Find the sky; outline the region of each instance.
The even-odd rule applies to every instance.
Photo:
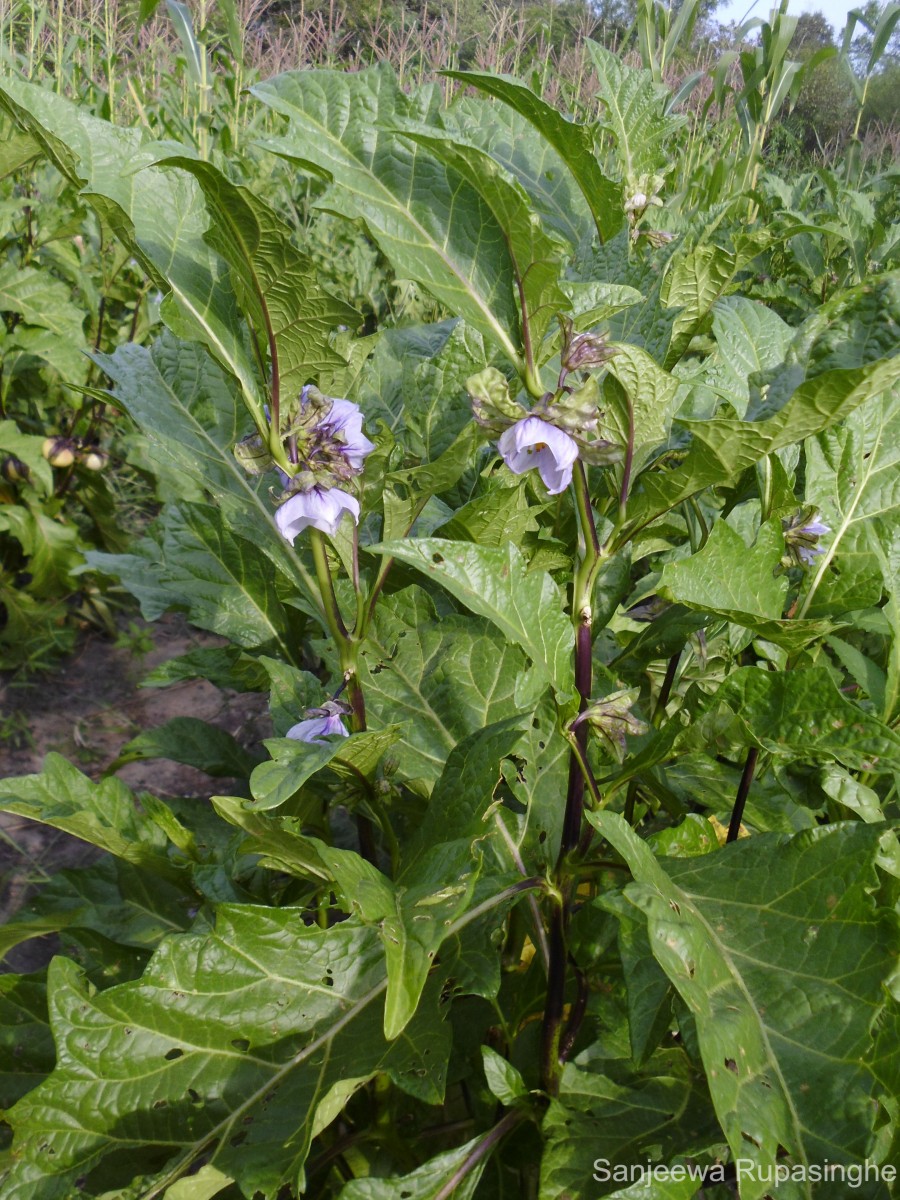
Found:
[[[791,0],[789,12],[795,16],[803,12],[821,11],[833,28],[838,39],[846,21],[846,15],[851,9],[862,6],[862,0]],[[767,19],[771,10],[775,5],[769,0],[740,0],[724,0],[715,10],[715,18],[723,23],[734,20],[741,21],[753,3],[753,9],[748,15]]]

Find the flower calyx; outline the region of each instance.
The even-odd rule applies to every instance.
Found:
[[[792,518],[783,520],[783,533],[786,552],[780,563],[786,568],[793,566],[809,567],[815,563],[817,556],[825,552],[824,547],[819,544],[820,538],[832,532],[830,527],[819,519],[820,515],[814,506],[807,506]]]
[[[576,718],[572,728],[585,721],[596,732],[604,746],[617,762],[622,762],[626,753],[626,736],[639,736],[648,732],[650,726],[634,714],[632,708],[639,696],[639,688],[617,690],[598,701],[593,702]]]

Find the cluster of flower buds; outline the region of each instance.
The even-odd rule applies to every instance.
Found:
[[[577,459],[596,465],[609,465],[621,458],[622,450],[598,436],[600,392],[596,378],[589,376],[577,389],[565,385],[568,372],[600,366],[615,353],[598,334],[573,334],[572,322],[563,323],[563,344],[559,387],[555,393],[546,393],[526,415],[511,395],[506,378],[495,368],[489,367],[468,379],[466,384],[476,422],[498,441],[498,450],[508,468],[517,475],[536,468],[550,495],[560,494],[570,484],[574,465]]]
[[[334,735],[345,737],[349,736],[343,720],[351,711],[349,705],[337,699],[327,700],[321,707],[307,709],[304,714],[304,719],[290,728],[286,734],[288,738],[314,744],[322,743],[328,737]]]
[[[348,400],[328,397],[312,385],[303,388],[295,403],[282,416],[282,437],[289,450],[290,460],[295,469],[291,475],[279,469],[283,489],[277,496],[276,525],[291,545],[304,529],[314,528],[334,537],[345,513],[349,512],[355,523],[359,517],[359,502],[344,488],[363,470],[365,458],[375,447],[362,432],[363,417],[357,405]],[[261,474],[275,465],[261,437],[255,434],[238,443],[234,454],[250,474]]]
[[[577,718],[575,724],[586,721],[598,735],[604,745],[616,761],[621,762],[626,755],[626,736],[639,736],[648,732],[649,725],[634,715],[631,708],[638,698],[640,689],[635,688],[616,691],[593,703]]]
[[[55,468],[67,468],[77,462],[89,470],[101,471],[107,466],[109,459],[107,452],[92,444],[87,444],[66,436],[46,437],[42,447],[42,456]]]
[[[818,544],[820,538],[831,532],[831,528],[819,520],[819,514],[814,507],[806,507],[791,519],[782,521],[786,553],[781,564],[786,568],[797,565],[807,567],[813,565],[818,555],[824,553],[824,548]]]
[[[664,181],[662,176],[654,174],[641,176],[636,185],[633,193],[625,199],[624,210],[632,229],[631,237],[633,241],[643,234],[637,228],[649,208],[663,206],[663,202],[658,194],[658,189],[662,187]],[[664,234],[664,240],[669,240]]]

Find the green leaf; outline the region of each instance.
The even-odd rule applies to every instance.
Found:
[[[346,366],[345,361],[330,345],[330,336],[339,325],[358,325],[360,318],[353,308],[320,288],[313,263],[294,248],[288,225],[262,200],[247,188],[234,185],[210,163],[178,156],[163,160],[161,165],[187,170],[200,182],[212,219],[205,239],[232,268],[238,299],[251,324],[263,354],[268,353],[270,370],[279,383],[280,394],[286,401],[324,370]]]
[[[806,496],[816,506],[832,532],[821,539],[823,551],[810,575],[809,588],[802,607],[806,609],[827,607],[832,564],[851,578],[880,571],[881,566],[876,541],[879,524],[900,525],[900,388],[896,387],[873,398],[854,412],[840,428],[825,431],[806,443]],[[885,584],[890,588],[892,579],[890,569],[885,574]]]
[[[486,1155],[456,1182],[460,1169],[470,1158],[482,1139],[476,1138],[452,1150],[444,1152],[427,1161],[409,1174],[387,1178],[370,1177],[354,1179],[341,1189],[341,1200],[414,1200],[431,1200],[445,1187],[455,1182],[452,1193],[454,1200],[472,1200],[488,1160]]]
[[[593,216],[584,196],[564,160],[551,143],[527,118],[508,105],[494,103],[481,97],[458,94],[451,107],[441,115],[442,124],[461,138],[480,147],[518,179],[547,228],[561,235],[576,249],[595,235]]]
[[[578,1064],[565,1064],[558,1099],[551,1102],[542,1124],[546,1143],[541,1163],[541,1196],[550,1200],[603,1194],[597,1182],[606,1183],[630,1179],[627,1169],[642,1161],[669,1162],[676,1155],[692,1152],[722,1138],[715,1128],[707,1095],[683,1049],[658,1050],[643,1070],[636,1070],[627,1058],[593,1048],[579,1055]],[[613,1166],[627,1167],[624,1175],[615,1176]]]
[[[454,746],[467,735],[525,709],[529,697],[517,697],[526,665],[524,655],[484,621],[436,609],[435,602],[419,587],[411,587],[381,598],[360,655],[360,679],[368,709],[379,724],[406,719],[408,724],[392,750],[401,777],[415,783],[418,791],[430,792]]]
[[[159,1152],[172,1156],[162,1173],[143,1180],[144,1187],[174,1183],[205,1149],[214,1148],[217,1168],[236,1180],[244,1193],[273,1199],[284,1185],[303,1185],[303,1165],[320,1109],[328,1114],[333,1088],[348,1095],[347,1083],[383,1070],[403,1089],[431,1104],[441,1102],[448,1046],[432,992],[400,1039],[388,1046],[381,1035],[385,975],[381,944],[375,931],[348,921],[326,931],[304,926],[296,910],[220,905],[215,931],[170,938],[158,949],[142,979],[90,995],[73,964],[57,958],[50,969],[50,1022],[62,1052],[55,1072],[12,1110],[18,1160],[6,1183],[9,1197],[48,1200],[114,1150],[131,1150],[114,1168],[121,1186],[159,1166]],[[146,1078],[153,1075],[153,1105],[147,1103]]]
[[[53,494],[53,471],[48,461],[43,457],[42,448],[45,439],[41,436],[28,434],[21,431],[15,421],[5,419],[0,421],[0,451],[13,455],[21,460],[28,467],[31,483],[39,493],[48,496]]]
[[[590,209],[601,241],[611,239],[624,223],[622,187],[604,175],[594,154],[594,128],[567,120],[553,105],[543,100],[521,82],[509,76],[473,71],[446,71],[448,75],[495,97],[512,108],[533,125],[559,155],[574,177]]]
[[[508,1107],[512,1106],[519,1100],[528,1096],[528,1089],[520,1073],[509,1061],[487,1045],[482,1045],[481,1050],[486,1081],[489,1089],[499,1102]]]
[[[161,311],[165,321],[177,335],[202,342],[216,358],[238,380],[246,402],[262,416],[264,390],[243,331],[234,294],[224,265],[205,240],[210,218],[199,185],[191,176],[154,166],[159,147],[145,140],[140,129],[110,125],[48,89],[6,78],[0,88],[3,106],[32,134],[55,167],[80,188],[101,219],[134,254],[156,282],[170,293]]]
[[[265,811],[279,806],[296,795],[313,776],[326,767],[343,779],[353,782],[363,781],[372,775],[381,759],[400,736],[400,726],[392,725],[380,730],[371,730],[346,737],[335,736],[326,742],[310,743],[288,738],[270,739],[264,743],[273,756],[272,760],[256,766],[250,778],[250,788],[254,800],[247,803],[256,811]]]
[[[198,1172],[189,1178],[180,1180],[168,1187],[164,1194],[163,1200],[211,1200],[232,1183],[232,1179],[210,1164],[205,1164]]]
[[[508,249],[521,306],[522,335],[527,359],[533,360],[550,324],[567,305],[567,299],[559,285],[562,263],[561,245],[545,232],[525,190],[519,182],[486,152],[452,135],[424,132],[407,127],[403,130],[413,141],[431,151],[448,169],[457,173],[476,190],[488,206],[501,229]]]
[[[900,378],[900,355],[861,367],[826,371],[796,387],[783,407],[766,419],[758,421],[741,421],[716,417],[712,420],[685,422],[694,438],[686,459],[678,468],[661,473],[645,472],[629,506],[629,519],[640,527],[704,488],[732,482],[765,455],[822,431],[846,417],[868,399],[889,387]]]
[[[713,1103],[734,1156],[754,1163],[754,1175],[741,1181],[746,1200],[759,1200],[769,1191],[765,1180],[783,1147],[796,1163],[859,1162],[866,1156],[872,1124],[872,1074],[864,1059],[871,1046],[871,1026],[883,1004],[894,938],[889,919],[877,912],[871,894],[879,831],[860,822],[819,828],[786,839],[774,834],[742,839],[719,852],[694,858],[658,861],[617,814],[589,812],[588,819],[627,861],[636,881],[624,888],[624,898],[646,918],[653,953],[693,1014]],[[798,1186],[798,1196],[812,1197],[811,1184]]]
[[[792,332],[791,328],[775,313],[762,304],[740,296],[727,296],[713,304],[712,327],[718,350],[711,362],[704,363],[701,377],[703,383],[729,402],[740,417],[744,417],[750,400],[750,378],[757,373],[775,368],[785,359]]]
[[[827,633],[832,626],[826,621],[782,619],[788,587],[787,575],[775,573],[783,554],[784,542],[779,520],[773,520],[760,527],[755,543],[749,550],[741,536],[722,519],[715,523],[705,546],[691,557],[664,564],[657,591],[662,597],[691,609],[720,616],[790,650],[797,650]]]
[[[604,380],[603,431],[606,436],[620,446],[631,446],[633,451],[632,472],[635,478],[657,449],[667,445],[680,381],[659,367],[643,349],[623,343],[614,343],[615,355],[607,365],[608,374],[619,387]]]
[[[189,912],[196,908],[198,897],[183,878],[179,884],[126,861],[107,856],[85,869],[63,871],[47,880],[32,900],[0,929],[0,958],[23,941],[57,931],[90,931],[118,944],[144,953],[137,960],[142,966],[147,954],[169,933],[186,931],[190,924]]]
[[[239,646],[201,647],[167,660],[151,670],[141,681],[141,688],[165,687],[174,683],[196,679],[206,679],[216,687],[241,692],[258,692],[266,689],[268,680],[266,669],[260,661],[245,653]]]
[[[105,774],[111,774],[127,763],[157,758],[164,758],[193,767],[215,777],[247,778],[259,760],[243,748],[235,738],[225,730],[198,718],[176,717],[153,729],[145,731],[125,744],[116,759],[106,770]]]
[[[318,854],[314,840],[302,833],[302,821],[296,818],[253,811],[248,808],[246,800],[240,797],[215,796],[210,799],[214,809],[224,820],[245,832],[249,836],[241,845],[241,852],[262,855],[260,865],[306,879],[322,881],[331,879],[331,873]]]
[[[164,335],[149,350],[132,344],[119,347],[113,356],[97,356],[97,362],[114,383],[114,396],[150,439],[153,457],[212,493],[230,524],[241,535],[254,543],[315,609],[317,588],[300,560],[276,528],[264,485],[248,476],[232,454],[233,444],[246,432],[238,392],[231,381],[201,348]]]
[[[288,661],[300,653],[300,638],[303,622],[298,613],[282,603],[271,563],[255,542],[236,534],[226,521],[220,508],[190,503],[179,509],[169,507],[163,515],[161,546],[155,561],[137,560],[138,587],[143,587],[155,575],[156,592],[163,602],[154,615],[170,607],[184,607],[192,623],[226,637],[244,648],[274,648]],[[87,558],[92,565],[115,574],[122,557],[90,552]],[[131,566],[126,555],[123,565],[127,572]]]
[[[190,11],[186,3],[182,3],[177,0],[166,0],[166,5],[184,52],[189,75],[195,86],[200,87],[204,85],[206,71],[204,66],[205,48],[198,41],[195,35]]]
[[[519,714],[475,731],[461,741],[450,754],[440,778],[435,785],[422,823],[404,853],[401,878],[417,877],[417,863],[438,844],[462,839],[468,841],[488,833],[484,823],[486,814],[494,800],[494,793],[501,779],[500,761],[511,753],[519,741],[528,721],[528,716]]]
[[[0,269],[0,312],[15,313],[28,324],[48,331],[51,336],[47,350],[48,361],[70,382],[83,382],[88,363],[85,352],[87,347],[84,331],[84,312],[72,302],[70,288],[47,271],[28,267],[19,267],[8,261]],[[30,353],[40,353],[33,345]]]
[[[487,205],[472,187],[409,139],[391,131],[399,122],[428,120],[428,98],[406,97],[399,87],[387,63],[353,74],[323,70],[287,73],[253,86],[252,92],[259,100],[291,120],[287,136],[265,139],[266,148],[307,165],[333,182],[321,205],[352,220],[362,220],[400,276],[413,279],[503,350],[512,363],[521,364],[512,264],[501,230]]]
[[[405,542],[383,543],[371,548],[411,565],[439,583],[473,612],[486,617],[528,654],[542,680],[550,683],[561,696],[569,696],[574,686],[572,661],[573,635],[571,625],[563,610],[562,599],[555,583],[546,572],[527,570],[525,561],[512,543],[502,550],[437,539],[411,539]]]
[[[255,811],[267,811],[280,806],[294,797],[308,780],[327,765],[341,749],[345,739],[335,736],[326,742],[310,743],[287,738],[268,739],[264,744],[274,758],[257,766],[250,777],[250,788],[253,799],[246,804]]]
[[[259,661],[268,676],[270,688],[269,699],[269,709],[277,737],[284,737],[289,729],[301,720],[306,709],[319,706],[326,697],[320,680],[312,674],[277,659],[261,656]]]
[[[671,370],[686,352],[694,336],[699,332],[707,315],[715,302],[721,297],[735,275],[738,264],[737,256],[715,244],[703,244],[688,251],[674,255],[661,289],[661,299],[668,308],[679,310],[674,318],[664,366]]]
[[[617,941],[626,985],[631,1055],[638,1067],[644,1065],[660,1044],[672,1021],[671,985],[652,953],[645,920],[635,912],[620,893],[610,892],[599,899],[597,906],[614,914],[618,919]]]
[[[360,374],[353,397],[370,418],[383,420],[410,453],[428,462],[437,459],[471,423],[471,406],[465,385],[468,378],[486,366],[489,358],[481,334],[457,318],[430,325],[387,329],[380,334],[373,355]]]
[[[845,697],[837,688],[827,667],[781,672],[748,667],[735,670],[715,693],[713,704],[725,703],[734,713],[737,724],[750,744],[782,756],[796,757],[804,761],[834,760],[854,769],[881,773],[900,769],[900,735]]]
[[[57,753],[49,753],[41,773],[0,780],[0,811],[10,812],[46,824],[89,842],[130,863],[169,878],[179,878],[180,872],[166,855],[165,839],[157,825],[140,810],[131,791],[118,778],[109,778],[95,784]]]
[[[45,980],[39,975],[2,974],[0,978],[0,1106],[7,1110],[23,1095],[36,1086],[53,1068],[55,1056],[53,1042],[48,1023]]]
[[[598,96],[604,106],[600,124],[613,135],[622,178],[628,187],[636,187],[643,176],[666,172],[667,167],[664,144],[670,135],[685,123],[685,117],[667,115],[668,89],[654,83],[651,72],[627,66],[619,55],[588,39],[586,43],[598,80]]]

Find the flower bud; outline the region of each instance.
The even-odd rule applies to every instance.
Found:
[[[11,455],[4,459],[0,467],[0,473],[6,481],[12,483],[27,482],[30,478],[30,471],[27,465],[15,456]]]
[[[62,468],[71,466],[75,460],[75,444],[71,439],[59,436],[46,438],[42,447],[42,455],[53,467]]]

